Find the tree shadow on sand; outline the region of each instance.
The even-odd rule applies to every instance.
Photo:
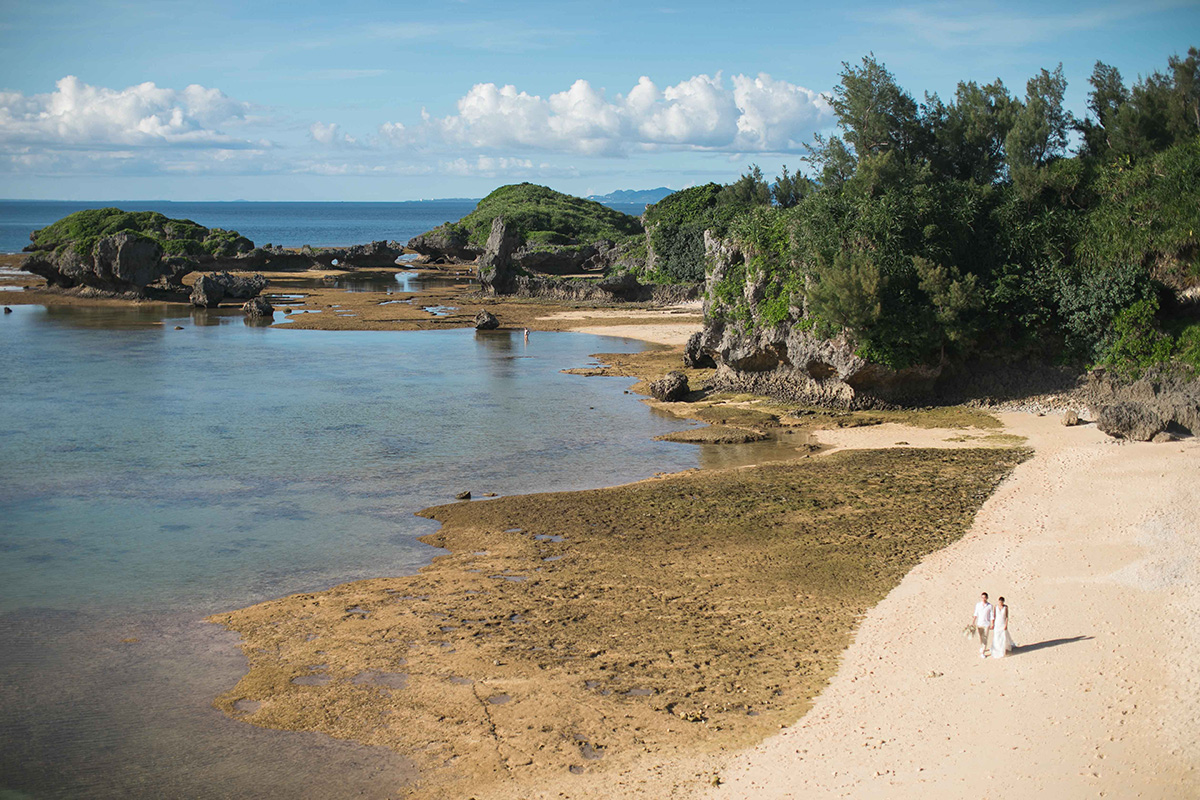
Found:
[[[1082,641],[1088,641],[1094,639],[1093,636],[1079,636],[1046,640],[1014,648],[1008,655],[1012,656],[1019,655],[1039,650]]]

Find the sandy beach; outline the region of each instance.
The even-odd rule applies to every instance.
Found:
[[[864,620],[833,681],[802,720],[716,769],[723,783],[706,794],[712,798],[973,797],[1194,797],[1200,794],[1198,638],[1189,621],[1200,574],[1200,445],[1194,440],[1161,445],[1118,443],[1092,427],[1063,428],[1054,417],[1002,414],[1006,430],[1026,436],[1036,451],[981,509],[969,533],[955,544],[926,558]],[[980,660],[973,644],[960,636],[979,590],[1005,596],[1013,608],[1011,630],[1020,649],[1004,660]],[[890,436],[876,428],[823,432],[823,440],[842,447],[882,446]]]

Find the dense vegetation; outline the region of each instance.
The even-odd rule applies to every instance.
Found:
[[[560,193],[543,186],[524,183],[500,187],[479,202],[475,210],[455,223],[447,223],[448,232],[460,231],[466,234],[469,244],[482,251],[489,235],[493,218],[503,216],[507,224],[518,231],[525,242],[533,244],[560,245],[586,244],[604,240],[619,242],[643,233],[638,219],[593,201]]]
[[[703,234],[706,229],[719,238],[727,236],[732,220],[750,210],[755,204],[770,202],[770,195],[759,169],[755,166],[749,175],[729,187],[711,183],[679,191],[648,207],[643,218],[647,229],[649,244],[654,254],[653,268],[659,278],[667,282],[703,281],[705,276]]]
[[[168,218],[157,212],[127,212],[117,208],[79,210],[31,234],[32,247],[39,250],[55,251],[68,246],[73,247],[77,255],[86,258],[91,256],[96,244],[100,239],[117,233],[128,232],[156,241],[167,255],[208,255],[226,257],[249,251],[253,248],[253,243],[236,232],[217,228],[209,229],[189,220]]]
[[[794,323],[824,336],[847,334],[863,356],[894,367],[972,357],[1038,358],[1084,364],[1109,364],[1129,374],[1170,358],[1200,364],[1200,326],[1195,303],[1181,303],[1180,296],[1200,283],[1200,54],[1193,48],[1186,58],[1172,57],[1165,73],[1155,72],[1128,89],[1116,69],[1098,62],[1091,78],[1090,115],[1079,121],[1063,108],[1063,70],[1043,71],[1028,81],[1024,97],[1013,96],[999,80],[985,86],[963,81],[948,102],[930,94],[919,104],[873,56],[844,68],[832,98],[840,135],[816,139],[807,157],[813,181],[786,172],[769,187],[756,167],[730,187],[705,186],[675,194],[647,210],[647,223],[661,219],[661,270],[683,277],[702,245],[695,231],[725,230],[747,256],[716,288],[716,313],[740,325]],[[743,288],[748,276],[763,284],[762,300],[750,309]]]

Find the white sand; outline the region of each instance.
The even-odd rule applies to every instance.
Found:
[[[1036,451],[982,508],[971,531],[958,543],[924,560],[865,619],[834,680],[803,719],[751,750],[713,767],[725,784],[699,793],[714,798],[964,798],[1200,797],[1200,544],[1200,442],[1123,445],[1090,427],[1063,428],[1055,417],[1002,414],[1007,431],[1026,436]],[[1002,660],[979,660],[977,646],[960,635],[981,589],[1007,598],[1012,607],[1011,632],[1022,649]],[[888,446],[919,434],[876,428],[832,432],[821,439],[851,446]]]
[[[703,324],[701,304],[698,300],[657,309],[589,309],[558,312],[538,319],[559,321],[568,320],[578,323],[570,326],[573,331],[597,335],[623,337],[651,343],[675,346],[685,344],[690,336],[701,329]],[[606,324],[587,324],[602,319]],[[628,323],[617,323],[612,320],[628,320]]]

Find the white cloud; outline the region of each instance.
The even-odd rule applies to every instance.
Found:
[[[227,149],[260,148],[267,144],[233,137],[223,132],[222,127],[244,123],[250,115],[250,105],[231,99],[218,90],[193,84],[181,90],[161,88],[150,81],[120,90],[91,86],[72,75],[57,81],[55,92],[27,96],[19,92],[0,92],[0,146],[34,145],[43,149],[86,149],[97,150],[138,147],[215,148]]]
[[[354,146],[358,144],[357,139],[339,131],[339,125],[335,123],[325,124],[319,121],[312,124],[309,129],[312,140],[322,145],[335,146],[345,145]]]
[[[719,72],[715,77],[701,74],[662,89],[645,76],[625,95],[608,96],[584,79],[576,80],[567,90],[544,97],[520,91],[513,85],[477,84],[457,102],[457,113],[439,119],[422,112],[422,122],[412,127],[389,122],[379,128],[383,139],[397,145],[442,148],[468,147],[481,150],[525,150],[571,152],[586,155],[623,155],[634,149],[700,149],[736,152],[784,152],[798,150],[811,134],[828,124],[831,117],[828,102],[822,94],[763,74],[753,77],[734,75],[730,89]]]
[[[737,121],[737,139],[742,151],[793,151],[801,149],[813,132],[828,123],[832,116],[832,109],[824,95],[784,81],[774,79],[761,72],[756,78],[740,75],[733,77],[734,101],[741,113]]]

